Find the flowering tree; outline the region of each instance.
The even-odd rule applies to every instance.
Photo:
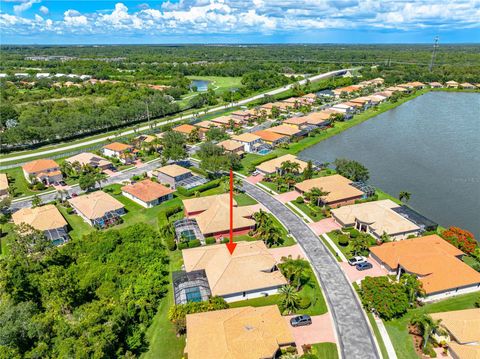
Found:
[[[460,229],[462,228],[452,226],[450,227],[442,233],[442,237],[447,241],[464,252],[468,254],[472,254],[475,250],[477,246],[477,243],[472,233],[466,230]]]

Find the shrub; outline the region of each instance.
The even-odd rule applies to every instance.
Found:
[[[350,230],[349,236],[350,234],[350,238],[354,239],[358,237],[359,236],[359,232],[355,230],[351,231]]]
[[[167,218],[182,211],[183,209],[181,205],[178,205],[170,207],[165,210],[165,215]]]
[[[223,243],[224,244],[229,242],[229,238],[228,237],[224,237],[221,241],[221,243]]]
[[[179,242],[181,243],[178,243],[177,247],[180,251],[181,250],[188,248],[188,243],[184,242]]]
[[[188,243],[188,247],[191,248],[193,248],[201,246],[201,243],[199,239],[193,239],[195,240],[190,240]]]
[[[177,247],[176,243],[174,238],[170,237],[167,237],[166,240],[166,245],[167,247],[170,251],[174,251]]]
[[[298,196],[300,197],[297,197],[295,201],[296,201],[297,204],[301,204],[304,203],[304,200],[302,196]]]
[[[346,236],[341,236],[338,240],[338,244],[345,247],[348,246],[349,242],[349,238]]]
[[[177,191],[180,195],[188,197],[192,195],[190,191],[181,186],[178,186],[176,189]]]
[[[311,306],[311,302],[310,298],[306,297],[302,297],[299,305],[300,309],[306,309],[310,307]]]
[[[205,241],[207,245],[214,244],[216,243],[216,239],[213,237],[209,237],[205,239]]]
[[[35,189],[40,191],[45,189],[46,187],[44,183],[43,182],[40,182],[36,183],[34,187],[35,187]]]

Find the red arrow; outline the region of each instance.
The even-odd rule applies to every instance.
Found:
[[[233,242],[233,172],[231,168],[230,171],[230,207],[229,205],[230,211],[230,239],[229,241],[226,245],[231,255],[233,255],[233,253],[237,245],[237,244]]]

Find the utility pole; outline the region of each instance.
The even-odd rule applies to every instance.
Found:
[[[434,40],[434,44],[433,49],[431,60],[429,67],[429,71],[432,72],[432,71],[434,64],[436,54],[438,46],[439,37],[437,35]]]

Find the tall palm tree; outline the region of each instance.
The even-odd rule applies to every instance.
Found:
[[[441,320],[435,320],[429,315],[425,313],[421,313],[413,317],[410,322],[411,324],[416,326],[421,331],[423,339],[422,346],[424,351],[433,333],[437,332],[438,334],[443,333],[443,331],[440,327]]]
[[[74,167],[72,165],[69,161],[63,161],[60,165],[60,169],[64,176],[69,177],[72,173],[74,171]]]
[[[281,230],[276,226],[273,225],[273,222],[270,221],[269,225],[265,228],[265,231],[263,235],[263,239],[261,236],[261,238],[265,243],[268,247],[273,247],[271,246],[283,243],[283,239]]]
[[[403,202],[403,203],[407,203],[410,199],[411,197],[411,193],[406,191],[401,191],[398,196],[399,200]]]
[[[322,201],[322,197],[323,197],[327,196],[330,192],[325,191],[321,188],[316,187],[312,187],[309,192],[310,202],[315,202],[317,206],[320,206],[320,202]]]
[[[101,190],[102,188],[102,182],[106,180],[108,176],[104,173],[99,170],[97,170],[94,175],[95,181],[98,185]]]
[[[281,300],[280,305],[283,311],[287,312],[289,314],[296,312],[299,308],[300,303],[300,299],[299,295],[293,286],[289,285],[284,285],[286,286],[281,287],[279,291],[281,296]]]
[[[369,245],[369,236],[364,234],[362,234],[355,238],[352,238],[351,242],[352,252],[356,255],[360,254],[368,249]]]

